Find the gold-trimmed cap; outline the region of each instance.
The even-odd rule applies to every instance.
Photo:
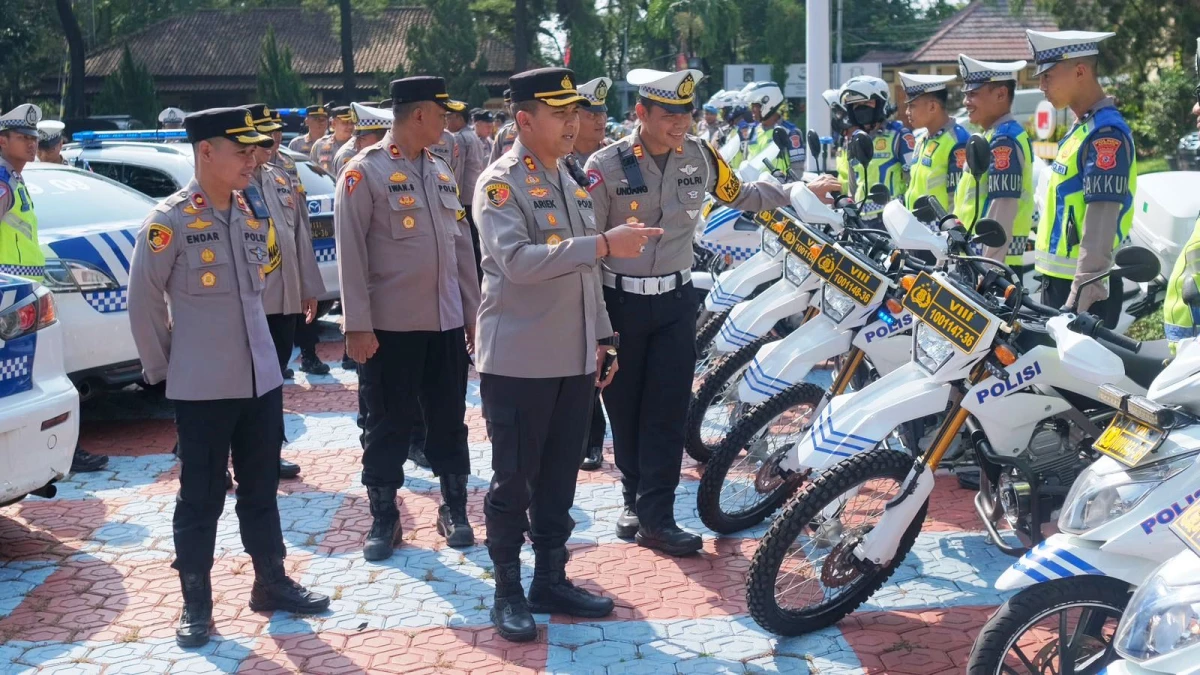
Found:
[[[208,109],[190,114],[183,120],[189,142],[193,143],[218,137],[222,137],[242,145],[253,145],[267,147],[273,145],[273,139],[257,131],[251,114],[247,108],[241,107]]]
[[[283,128],[282,124],[276,121],[276,115],[266,104],[256,103],[245,107],[250,111],[252,120],[256,130],[262,133],[269,133]]]
[[[426,76],[422,75],[404,78],[392,81],[390,85],[390,92],[393,105],[426,101],[436,102],[445,109],[452,112],[460,112],[466,109],[466,103],[452,99],[448,93],[444,78],[436,76]]]
[[[635,69],[628,72],[627,83],[638,87],[639,97],[675,113],[690,113],[695,107],[695,87],[705,76],[700,70],[691,69],[669,72],[650,69]]]
[[[531,70],[513,75],[509,80],[512,102],[539,101],[555,107],[560,107],[572,104],[588,105],[589,101],[577,91],[575,73],[567,68],[549,67]]]

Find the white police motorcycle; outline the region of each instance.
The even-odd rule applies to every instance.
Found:
[[[1200,675],[1200,560],[1195,531],[1200,528],[1200,509],[1192,507],[1192,531],[1180,534],[1186,537],[1191,548],[1177,554],[1157,569],[1133,595],[1117,629],[1115,640],[1115,652],[1125,659],[1112,663],[1100,672],[1104,675]]]

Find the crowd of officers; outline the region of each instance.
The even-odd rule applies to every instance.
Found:
[[[599,467],[607,409],[624,503],[616,535],[678,557],[701,550],[701,538],[678,527],[674,512],[693,368],[697,297],[691,285],[692,239],[707,198],[747,212],[781,207],[802,189],[828,200],[839,191],[865,201],[868,186],[882,184],[906,203],[931,194],[969,224],[988,216],[1002,223],[1012,243],[985,254],[1018,265],[1033,223],[1030,140],[1010,112],[1017,75],[1026,63],[986,63],[963,55],[959,69],[971,121],[983,127],[992,152],[987,175],[977,183],[964,170],[966,133],[945,111],[950,76],[902,74],[908,117],[920,136],[890,117],[888,86],[876,78],[856,77],[828,96],[841,137],[870,136],[875,158],[867,168],[841,154],[837,174],[800,183],[805,146],[796,128],[783,122],[783,94],[767,82],[747,89],[754,128],[741,130],[740,161],[773,141],[787,148],[774,168],[784,181],[743,182],[714,146],[739,131],[736,119],[711,102],[700,137],[691,133],[699,71],[631,70],[627,81],[638,90],[634,132],[612,144],[605,140],[607,77],[579,85],[570,69],[541,67],[510,78],[506,124],[451,98],[441,77],[417,76],[392,81],[388,101],[307,110],[308,132],[290,143],[337,176],[334,214],[346,360],[358,365],[362,470],[372,521],[363,549],[367,561],[389,559],[401,534],[398,495],[410,449],[419,445],[442,490],[436,528],[452,547],[475,542],[466,507],[470,466],[464,417],[469,367],[477,369],[494,471],[484,503],[484,526],[496,583],[492,619],[500,635],[516,642],[535,638],[534,611],[602,618],[614,602],[574,586],[565,574],[577,469]],[[182,469],[174,522],[176,558],[185,604],[176,639],[187,647],[207,642],[212,614],[210,571],[225,492],[223,474],[232,453],[242,537],[255,569],[251,609],[322,612],[330,601],[287,578],[276,496],[283,440],[282,382],[296,329],[310,327],[320,292],[303,192],[292,162],[279,152],[281,120],[264,105],[193,112],[182,121],[196,158],[195,179],[148,214],[134,250],[129,291],[130,318],[148,384],[163,382],[175,406]],[[1130,131],[1095,78],[1100,33],[1028,33],[1042,87],[1051,103],[1074,110],[1079,120],[1060,145],[1035,247],[1047,305],[1071,304],[1082,280],[1109,269],[1114,246],[1126,238],[1136,170]],[[0,244],[27,230],[19,168],[0,162]],[[0,153],[6,160],[30,123],[19,111],[0,117]],[[520,553],[528,536],[536,561],[528,594],[522,585]],[[1079,303],[1082,310],[1103,301],[1106,289],[1094,287]]]

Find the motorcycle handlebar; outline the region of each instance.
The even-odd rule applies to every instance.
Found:
[[[1100,319],[1092,315],[1083,313],[1076,316],[1069,325],[1072,330],[1110,344],[1135,354],[1140,350],[1141,342],[1115,332],[1105,327]]]

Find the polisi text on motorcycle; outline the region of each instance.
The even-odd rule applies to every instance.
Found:
[[[874,339],[880,339],[885,338],[894,333],[900,332],[905,330],[913,324],[913,318],[911,314],[907,313],[898,318],[893,325],[881,322],[882,324],[877,328],[865,331],[865,338],[867,343],[871,343]]]
[[[1188,507],[1200,498],[1200,488],[1193,493],[1185,496],[1182,506],[1177,500],[1168,507],[1161,510],[1153,517],[1147,519],[1140,524],[1146,534],[1151,534],[1157,524],[1168,525]]]
[[[1010,375],[1006,381],[994,383],[991,387],[976,392],[978,403],[983,404],[986,399],[999,397],[1030,382],[1033,378],[1042,373],[1040,362],[1036,362]]]

